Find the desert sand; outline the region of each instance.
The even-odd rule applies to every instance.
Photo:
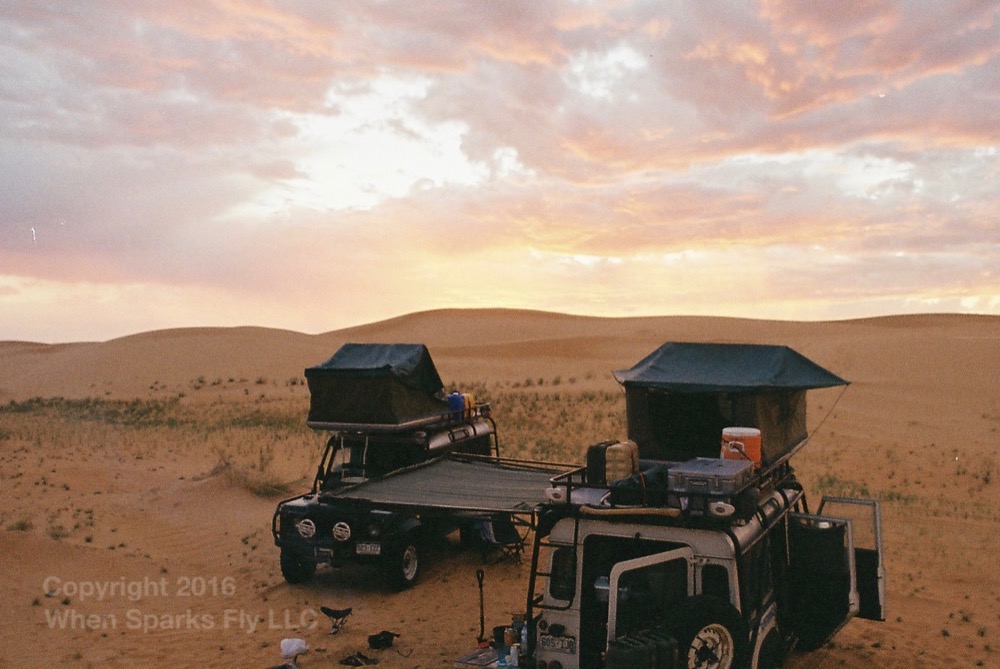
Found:
[[[276,500],[306,488],[324,439],[304,426],[309,401],[302,370],[327,359],[344,342],[425,342],[444,380],[492,402],[504,454],[579,462],[589,443],[624,435],[624,396],[610,371],[628,367],[667,340],[787,344],[852,383],[846,388],[809,394],[810,443],[793,463],[814,504],[823,493],[865,495],[881,499],[888,575],[888,617],[883,624],[854,619],[826,648],[789,658],[790,668],[870,668],[1000,667],[1000,455],[1000,317],[937,315],[816,323],[699,318],[596,319],[528,311],[434,311],[316,336],[259,328],[197,329],[150,332],[101,343],[0,343],[0,561],[4,616],[0,629],[0,667],[269,667],[280,663],[279,644],[284,637],[304,637],[313,650],[299,660],[302,669],[339,666],[339,659],[361,650],[386,667],[450,667],[455,658],[474,647],[480,629],[476,569],[484,568],[487,629],[523,609],[529,564],[484,565],[480,556],[449,542],[426,558],[420,584],[404,593],[392,593],[362,566],[323,571],[308,585],[288,586],[281,578],[269,527]],[[354,607],[343,631],[330,637],[318,606]],[[369,651],[365,637],[386,628],[401,634],[392,650]]]

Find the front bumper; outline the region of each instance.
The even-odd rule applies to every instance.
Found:
[[[332,564],[377,559],[387,554],[392,546],[387,544],[392,517],[386,514],[371,512],[349,516],[339,513],[325,513],[321,505],[311,503],[305,498],[296,498],[278,506],[272,521],[272,533],[277,546],[318,562],[328,562]]]

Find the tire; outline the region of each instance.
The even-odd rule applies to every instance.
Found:
[[[780,669],[784,658],[784,646],[778,632],[772,631],[766,636],[762,645],[757,665],[759,669]]]
[[[420,572],[420,551],[416,539],[411,535],[395,550],[388,555],[384,565],[386,576],[390,586],[397,590],[403,590],[413,586],[417,582]]]
[[[738,612],[727,602],[719,598],[707,596],[691,597],[678,607],[677,614],[669,628],[677,641],[679,666],[685,669],[745,669],[748,657],[747,636],[743,622]]]
[[[316,563],[302,555],[290,550],[282,549],[280,556],[280,566],[282,575],[289,584],[298,584],[307,582],[314,576],[316,569]]]

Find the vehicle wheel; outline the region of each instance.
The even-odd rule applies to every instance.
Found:
[[[409,536],[399,548],[388,556],[385,566],[386,572],[390,585],[399,591],[410,587],[416,583],[419,575],[419,550],[415,537]]]
[[[280,556],[280,564],[281,572],[286,581],[291,584],[303,583],[309,581],[313,576],[316,569],[316,563],[293,551],[282,549]]]
[[[759,669],[781,669],[784,653],[784,646],[777,631],[773,631],[766,636],[762,645],[758,662]]]
[[[741,669],[746,665],[747,648],[747,638],[741,616],[729,603],[714,597],[700,596],[691,598],[678,607],[678,616],[670,628],[678,644],[679,665],[687,669]]]

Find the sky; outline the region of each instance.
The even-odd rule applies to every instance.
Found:
[[[254,325],[317,333],[429,309],[503,307],[603,316],[708,315],[813,321],[928,312],[1000,314],[1000,2],[959,0],[743,1],[459,2],[320,0],[5,0],[0,15],[0,340],[97,341],[163,328]]]

